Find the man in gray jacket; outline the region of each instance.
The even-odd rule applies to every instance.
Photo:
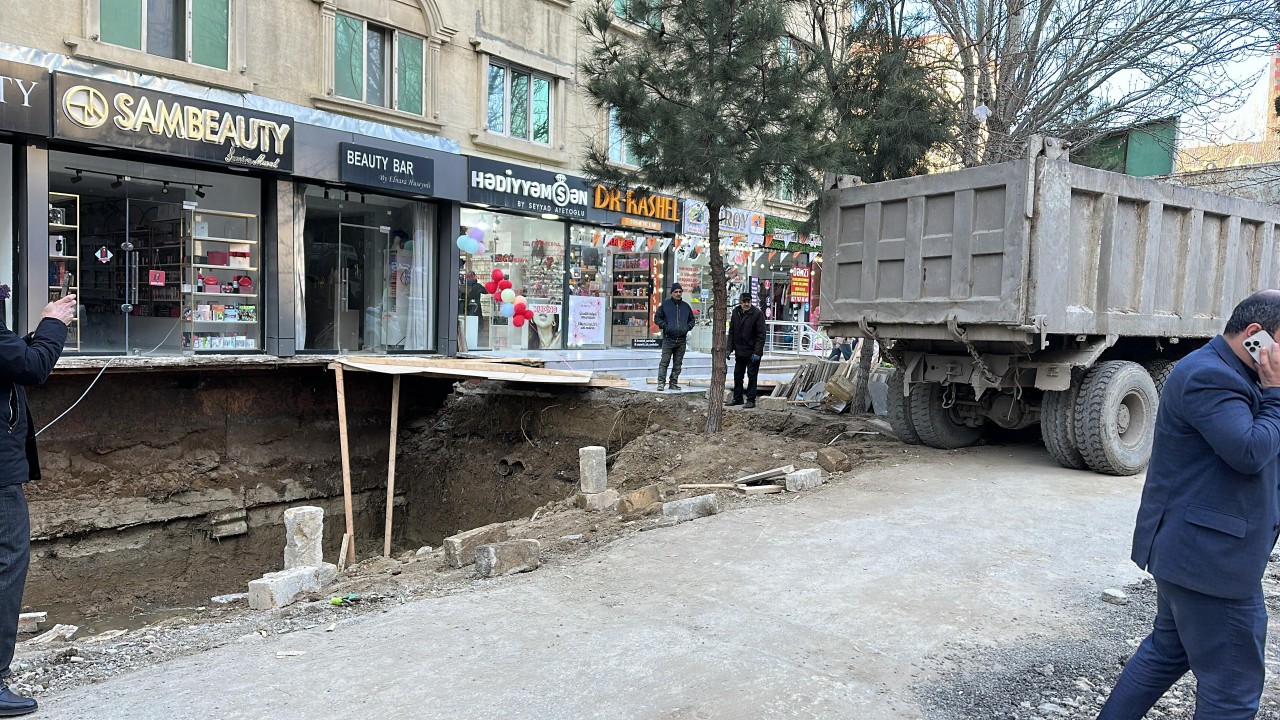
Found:
[[[658,372],[658,391],[664,391],[667,386],[667,373],[669,364],[674,360],[671,370],[669,387],[676,391],[682,390],[678,381],[687,344],[687,336],[694,325],[694,315],[692,307],[682,299],[682,286],[678,283],[672,283],[670,297],[661,304],[653,319],[662,332],[662,352]]]

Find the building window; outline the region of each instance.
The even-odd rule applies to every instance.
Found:
[[[103,42],[130,48],[155,55],[220,69],[227,70],[229,65],[231,0],[98,0],[100,16],[100,37]]]
[[[636,167],[638,163],[631,149],[627,136],[618,123],[616,108],[611,108],[609,115],[609,156],[611,162]]]
[[[337,14],[335,25],[334,64],[334,93],[340,97],[420,115],[424,113],[425,43],[423,38],[374,24],[353,16]]]
[[[784,168],[780,174],[781,175],[780,182],[774,186],[772,195],[774,199],[790,203],[796,202],[795,180],[792,171],[788,168]]]
[[[488,80],[486,124],[488,131],[518,139],[546,145],[551,144],[552,94],[552,80],[523,68],[490,62]]]
[[[641,10],[633,0],[614,0],[615,17],[637,24],[657,28],[661,23],[661,15],[657,9],[652,10],[645,18],[640,16]]]

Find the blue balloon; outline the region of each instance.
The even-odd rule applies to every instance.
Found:
[[[467,243],[470,239],[467,235],[462,235],[457,238],[456,243],[459,249],[466,252]]]
[[[514,316],[514,303],[503,303],[500,309],[500,313],[503,317],[510,318]]]

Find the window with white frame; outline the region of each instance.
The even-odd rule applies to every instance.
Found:
[[[419,115],[424,113],[425,53],[427,42],[421,37],[376,24],[357,17],[338,13],[335,20],[334,57],[334,93],[339,97]]]
[[[610,161],[619,164],[638,167],[638,163],[629,145],[627,135],[620,126],[618,122],[618,113],[616,108],[611,108],[609,114],[609,155]]]
[[[486,127],[489,132],[544,145],[551,144],[552,102],[553,80],[524,68],[495,61],[489,61],[486,115]]]
[[[99,36],[102,42],[134,49],[154,55],[225,70],[229,69],[232,0],[97,0],[99,13]]]
[[[794,178],[793,171],[789,168],[784,168],[781,172],[780,181],[774,186],[772,195],[774,199],[786,202],[793,203],[797,202],[797,194],[795,188],[796,183]]]

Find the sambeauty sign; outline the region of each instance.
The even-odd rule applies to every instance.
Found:
[[[288,172],[293,168],[293,118],[141,88],[133,87],[58,72],[54,77],[54,137],[197,159],[251,169]]]
[[[677,198],[663,195],[613,187],[597,183],[593,188],[592,209],[598,211],[592,219],[601,222],[648,231],[675,233],[681,218],[681,203]]]

